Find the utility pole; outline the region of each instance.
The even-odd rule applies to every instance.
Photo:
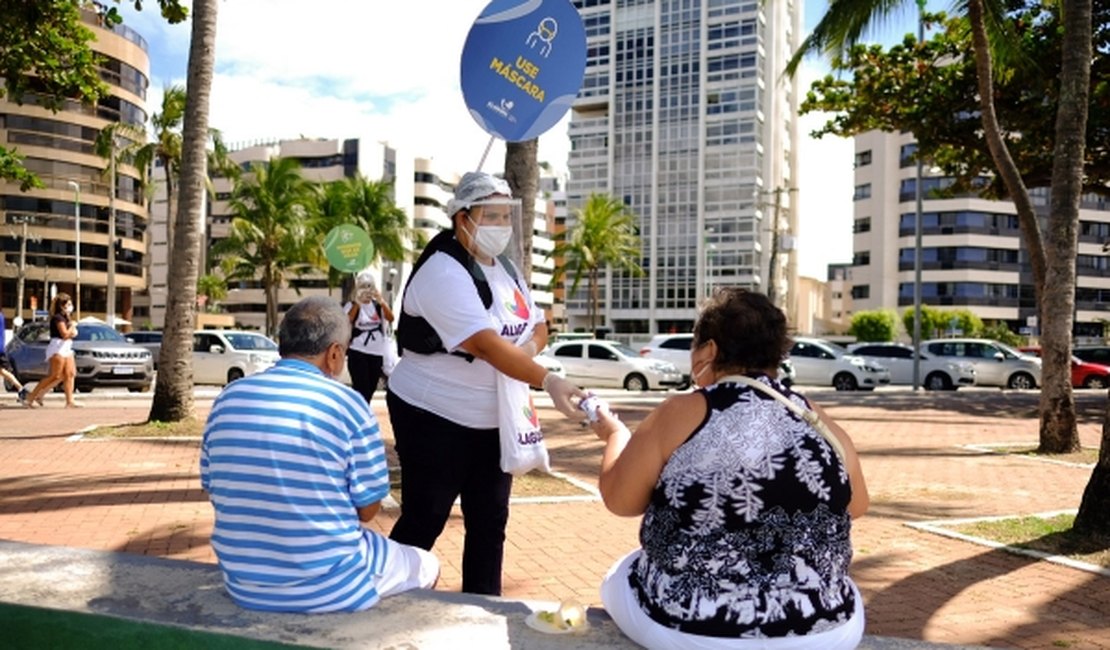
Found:
[[[107,259],[108,263],[107,276],[107,309],[106,320],[109,327],[115,328],[116,300],[116,256],[115,252],[116,242],[116,211],[115,202],[117,190],[116,165],[117,152],[116,154],[117,140],[114,132],[111,137],[110,164],[109,220],[108,227],[108,242]]]
[[[20,251],[17,273],[17,306],[16,315],[12,322],[17,326],[22,325],[24,321],[23,317],[26,273],[26,249],[28,237],[28,225],[37,219],[32,215],[11,215],[11,222],[21,224]],[[47,292],[44,274],[44,300]]]
[[[782,204],[782,193],[787,192],[795,192],[798,188],[786,187],[779,187],[763,193],[775,195],[773,217],[771,232],[771,247],[768,270],[767,294],[772,304],[777,304],[777,260],[780,249],[780,216]]]
[[[81,292],[82,288],[81,279],[81,239],[80,216],[80,185],[76,182],[71,180],[67,182],[74,192],[74,200],[75,206],[74,210],[75,222],[75,309],[78,321],[80,319],[81,311]]]

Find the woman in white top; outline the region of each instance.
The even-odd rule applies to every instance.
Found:
[[[516,264],[502,254],[512,236],[512,213],[520,208],[505,181],[484,173],[472,172],[463,176],[447,209],[453,228],[437,234],[424,250],[405,287],[398,329],[402,357],[390,379],[386,398],[401,468],[402,512],[390,535],[393,540],[431,550],[449,517],[456,498],[460,499],[465,528],[462,570],[463,592],[496,595],[501,594],[501,569],[512,477],[500,469],[498,373],[534,386],[543,386],[561,413],[573,417],[579,414],[571,398],[585,396],[577,387],[540,366],[531,358],[546,344],[547,330],[542,310],[538,309]]]
[[[383,301],[374,281],[372,272],[368,269],[358,273],[356,278],[354,300],[345,307],[352,326],[352,335],[347,354],[348,371],[352,381],[353,388],[363,396],[369,404],[383,373],[383,362],[391,341],[391,325],[395,317],[388,304]]]
[[[76,371],[72,342],[77,335],[77,325],[69,318],[74,306],[68,294],[58,293],[51,304],[50,340],[45,353],[49,363],[49,375],[37,383],[36,387],[24,403],[28,408],[33,408],[35,404],[43,405],[42,397],[47,391],[51,390],[59,383],[63,382],[67,408],[81,406],[73,400]]]

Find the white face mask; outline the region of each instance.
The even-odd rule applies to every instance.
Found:
[[[504,251],[512,237],[512,227],[487,225],[479,226],[470,219],[475,231],[472,237],[479,253],[484,256],[492,258],[498,256]]]

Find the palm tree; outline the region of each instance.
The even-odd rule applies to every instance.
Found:
[[[577,291],[583,277],[587,277],[589,293],[589,316],[592,330],[598,325],[600,270],[609,267],[617,268],[638,277],[644,273],[638,262],[641,254],[635,215],[618,199],[602,194],[593,194],[588,197],[585,207],[575,211],[576,222],[558,239],[551,255],[564,263],[556,268],[552,282],[557,283],[567,272],[573,272],[571,293]]]
[[[192,4],[192,26],[187,74],[187,94],[182,133],[182,155],[179,181],[179,200],[174,218],[175,224],[173,248],[168,277],[168,298],[162,346],[153,400],[149,418],[155,421],[178,421],[195,417],[193,393],[192,342],[196,319],[196,289],[201,253],[202,218],[207,177],[205,167],[208,136],[210,95],[214,70],[218,0],[194,0]]]
[[[237,181],[232,190],[230,207],[234,214],[228,236],[213,247],[213,255],[220,260],[227,280],[260,278],[266,298],[265,332],[272,337],[275,333],[278,321],[278,293],[290,273],[301,275],[314,269],[313,261],[321,254],[313,226],[313,214],[316,207],[316,186],[300,174],[300,164],[293,158],[271,158],[267,165],[253,164],[249,173]]]
[[[216,307],[220,302],[227,297],[228,289],[226,281],[221,276],[214,274],[206,274],[199,277],[197,283],[197,287],[198,301],[200,296],[204,297],[204,307],[205,311],[217,311]]]
[[[147,182],[146,166],[136,159],[145,141],[145,131],[128,123],[112,122],[100,130],[94,142],[94,152],[108,162],[104,173],[108,176],[109,192],[109,201],[107,265],[107,304],[106,309],[109,324],[114,324],[116,309],[116,291],[115,278],[116,256],[116,203],[118,188],[118,164],[125,164],[131,166],[139,165],[137,172],[140,178],[141,186],[145,187]],[[140,197],[132,197],[132,202],[137,203],[143,202]]]
[[[1047,250],[1030,196],[999,127],[994,104],[992,47],[1002,47],[1009,40],[1004,37],[990,38],[989,31],[997,35],[1006,33],[1001,0],[961,0],[971,28],[983,134],[1000,177],[1015,205],[1026,250],[1029,257],[1042,329],[1043,369],[1040,407],[1041,419],[1039,452],[1060,453],[1079,449],[1074,399],[1070,382],[1070,351],[1074,308],[1076,239],[1087,105],[1075,106],[1080,88],[1089,89],[1091,40],[1091,0],[1063,0],[1060,5],[1067,17],[1063,49],[1066,63],[1071,55],[1072,66],[1061,74],[1062,87],[1069,89],[1071,101],[1059,101],[1056,146],[1058,164],[1053,174],[1052,209],[1049,220],[1049,246]],[[834,0],[826,13],[789,62],[786,73],[793,75],[804,56],[815,51],[839,55],[858,42],[871,23],[885,18],[903,3],[887,0]],[[1062,146],[1069,147],[1064,162],[1059,158]],[[924,9],[924,0],[916,0],[920,12]],[[1086,52],[1085,66],[1077,60]]]
[[[407,216],[403,209],[397,206],[394,199],[394,187],[392,182],[370,180],[360,174],[324,185],[319,192],[317,210],[319,217],[317,228],[318,235],[322,237],[334,227],[344,224],[353,224],[363,229],[369,236],[373,249],[373,256],[370,261],[384,260],[398,262],[403,261],[407,255],[406,242],[415,239],[414,229],[409,226]],[[327,268],[329,287],[340,285],[339,272],[329,266],[321,251],[317,259],[320,268]]]
[[[136,162],[141,169],[146,170],[155,160],[161,163],[165,179],[167,226],[167,259],[171,259],[174,239],[173,220],[171,215],[175,215],[175,185],[181,161],[182,151],[182,141],[181,128],[184,117],[186,101],[186,92],[183,86],[173,85],[164,89],[162,100],[161,111],[153,114],[151,121],[154,139],[136,153]]]

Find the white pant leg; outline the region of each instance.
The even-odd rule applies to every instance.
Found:
[[[430,588],[434,586],[439,576],[440,564],[437,557],[433,554],[420,548],[396,542],[387,538],[385,540],[388,548],[387,557],[382,573],[378,576],[376,588],[380,597],[385,597],[418,588]]]

